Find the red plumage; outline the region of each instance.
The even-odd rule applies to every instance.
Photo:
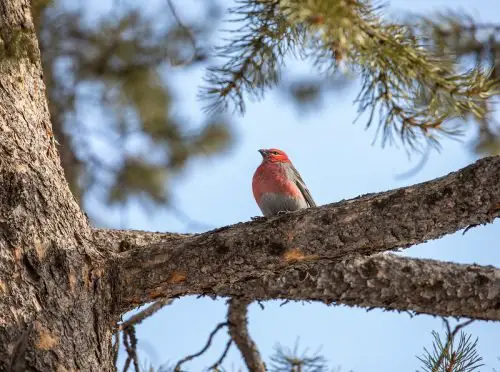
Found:
[[[263,149],[259,151],[264,159],[255,172],[252,181],[252,188],[255,199],[264,216],[269,217],[277,214],[280,212],[290,212],[305,208],[317,206],[300,175],[291,162],[286,153],[278,149]]]

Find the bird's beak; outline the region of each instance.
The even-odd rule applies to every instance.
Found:
[[[258,151],[262,156],[264,158],[266,154],[266,150],[264,149],[259,149]]]

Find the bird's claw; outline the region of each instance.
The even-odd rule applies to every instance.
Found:
[[[260,216],[255,216],[250,218],[252,219],[250,220],[255,221],[262,221],[267,219],[266,217]]]
[[[268,219],[268,217],[262,216],[255,216],[250,218],[252,219],[250,220],[255,221],[264,221]],[[275,217],[286,215],[292,213],[292,211],[280,211],[276,213]]]
[[[282,216],[293,212],[289,211],[279,211],[277,214],[277,216]]]

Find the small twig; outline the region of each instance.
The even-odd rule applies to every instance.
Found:
[[[119,334],[117,331],[114,335],[115,342],[113,346],[113,365],[116,366],[118,358],[120,341]]]
[[[184,223],[189,230],[211,230],[217,227],[197,220],[196,220],[192,218],[187,214],[173,205],[172,204],[169,208],[170,210],[180,222]]]
[[[466,233],[471,229],[480,225],[481,224],[472,224],[468,226],[467,226],[464,230],[462,234],[462,235],[466,235],[464,234]]]
[[[133,357],[134,367],[136,372],[140,372],[140,370],[137,352],[137,345],[138,341],[136,336],[135,327],[128,327],[125,333],[128,333],[128,336],[131,342],[131,347],[134,353],[134,359]]]
[[[140,324],[145,319],[153,314],[165,306],[171,304],[174,300],[167,298],[157,301],[142,311],[132,316],[126,321],[119,325],[115,332],[115,346],[118,350],[119,342],[119,331],[123,331],[123,341],[125,349],[127,353],[127,358],[124,365],[123,371],[127,372],[132,361],[136,372],[140,372],[137,350],[137,339],[135,329],[135,325]],[[116,366],[117,351],[115,355],[115,364]]]
[[[427,142],[427,147],[420,160],[413,168],[403,173],[396,175],[394,179],[399,180],[407,179],[414,176],[422,170],[428,161],[430,156],[430,153],[433,148],[430,142]]]
[[[208,370],[215,370],[220,366],[227,355],[228,352],[232,344],[233,340],[231,339],[229,339],[223,352],[221,356],[213,365],[208,368]]]
[[[181,372],[180,368],[182,364],[195,358],[201,355],[208,350],[208,349],[211,345],[213,338],[218,331],[229,324],[228,322],[222,322],[224,323],[219,323],[211,333],[204,347],[198,352],[194,354],[188,356],[180,360],[176,365],[174,369],[175,372]]]
[[[134,362],[134,367],[136,372],[140,372],[137,353],[136,346],[137,348],[137,339],[135,336],[135,330],[134,326],[130,326],[123,330],[123,338],[124,346],[126,350],[127,354],[127,358],[124,365],[123,372],[127,372],[129,368],[132,361]]]
[[[152,315],[159,310],[164,307],[171,304],[174,300],[170,298],[166,298],[157,301],[145,309],[138,313],[132,316],[127,320],[120,324],[116,331],[123,331],[128,327],[140,324],[143,320]]]
[[[470,319],[458,325],[457,325],[451,333],[452,339],[455,337],[458,332],[458,331],[474,322],[474,319]],[[447,319],[444,319],[447,328],[449,334],[450,328],[449,323]]]
[[[192,32],[182,21],[178,15],[174,5],[173,6],[172,0],[166,0],[172,14],[179,28],[181,28],[186,34],[193,49],[193,56],[189,59],[185,61],[180,63],[180,65],[185,65],[190,63],[195,60],[198,52],[198,49],[196,40]]]
[[[250,337],[247,326],[247,310],[250,301],[244,299],[232,298],[229,302],[228,314],[229,326],[229,334],[238,347],[249,370],[257,372],[265,372],[266,368],[255,343]]]

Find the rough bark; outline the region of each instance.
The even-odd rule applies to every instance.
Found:
[[[265,372],[266,368],[258,350],[257,346],[250,336],[248,329],[248,321],[247,317],[249,301],[237,298],[232,298],[229,302],[228,312],[229,330],[229,334],[238,347],[242,355],[248,370],[254,372]]]
[[[104,371],[111,370],[111,328],[113,324],[109,309],[110,292],[107,280],[98,280],[103,274],[100,256],[91,244],[92,234],[86,219],[71,195],[64,177],[52,135],[49,113],[47,107],[38,47],[30,14],[29,0],[0,0],[0,310],[0,371],[58,371],[71,370]]]
[[[382,308],[387,310],[408,311],[442,316],[465,317],[487,320],[500,320],[500,269],[489,266],[455,264],[431,260],[406,258],[391,254],[379,254],[371,257],[359,257],[334,264],[323,262],[295,267],[284,272],[255,278],[232,284],[226,284],[217,288],[217,293],[223,296],[242,295],[249,294],[254,299],[262,300],[279,299],[289,300],[322,301],[328,304],[340,304],[370,308]]]
[[[167,234],[157,234],[129,231],[116,231],[96,230],[96,238],[115,251],[125,251],[116,255],[116,263],[120,298],[117,298],[117,306],[122,311],[163,296],[172,296],[193,293],[221,294],[219,289],[232,283],[239,283],[285,271],[293,265],[326,261],[335,262],[357,255],[368,255],[435,239],[473,224],[487,223],[500,215],[500,156],[480,160],[474,164],[440,179],[392,191],[369,195],[260,222],[243,223],[197,235]]]
[[[344,260],[303,260],[300,256],[296,260],[276,262],[265,267],[242,266],[236,270],[228,269],[221,273],[208,272],[197,277],[196,282],[188,281],[185,275],[175,271],[165,274],[165,280],[149,290],[144,296],[154,298],[165,296],[173,297],[187,295],[234,296],[255,300],[280,299],[302,301],[318,301],[370,308],[376,307],[391,310],[409,311],[443,316],[466,317],[488,320],[500,320],[500,269],[490,266],[466,265],[430,260],[407,258],[392,254],[378,254],[370,257],[357,257]],[[146,270],[141,274],[143,279],[156,275],[161,270],[160,265],[151,271]],[[117,302],[126,301],[122,306],[130,306],[126,297],[117,298]],[[214,264],[198,262],[203,268]],[[134,285],[128,293],[137,293]],[[200,251],[210,248],[199,246]],[[124,271],[123,275],[129,275],[130,271]],[[177,260],[174,256],[169,256],[173,260]],[[159,257],[152,257],[153,261]],[[126,293],[122,289],[119,293]]]

